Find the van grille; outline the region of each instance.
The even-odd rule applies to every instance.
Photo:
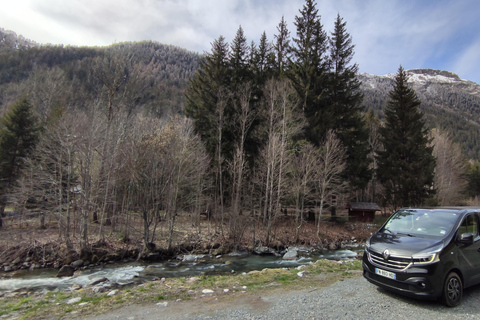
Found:
[[[390,256],[387,261],[384,259],[382,254],[372,251],[368,251],[368,257],[371,263],[378,267],[390,270],[398,271],[402,271],[406,269],[410,266],[412,262],[411,258],[400,257]]]

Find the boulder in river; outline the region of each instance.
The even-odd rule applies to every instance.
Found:
[[[76,269],[83,266],[84,265],[84,261],[82,260],[77,260],[73,262],[72,262],[71,266],[75,268]]]
[[[296,250],[291,250],[287,251],[284,255],[282,259],[285,260],[293,260],[297,259],[298,255],[298,251]]]
[[[259,255],[268,255],[275,254],[275,251],[272,249],[268,247],[264,246],[254,247],[254,252]]]
[[[338,249],[339,247],[336,242],[332,242],[328,245],[328,249],[333,251]]]
[[[182,261],[185,262],[195,262],[197,259],[198,258],[194,255],[187,254],[189,255],[184,255]]]
[[[109,281],[106,277],[103,277],[92,281],[87,285],[89,286],[94,286],[99,284],[102,283]]]
[[[75,270],[74,267],[70,266],[62,266],[56,276],[57,277],[69,277],[73,276]]]

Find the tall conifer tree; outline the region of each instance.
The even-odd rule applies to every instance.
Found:
[[[237,31],[235,38],[234,38],[230,47],[231,49],[229,60],[230,67],[232,74],[231,83],[231,87],[234,88],[245,82],[250,80],[250,70],[249,66],[250,58],[250,48],[247,43],[247,40],[244,34],[243,28],[240,26]]]
[[[271,71],[273,67],[272,54],[272,47],[271,43],[269,43],[265,32],[263,32],[261,36],[259,46],[255,52],[253,64],[252,66],[255,71],[257,80],[262,86],[271,75]]]
[[[347,149],[347,167],[344,173],[345,177],[349,182],[353,190],[361,189],[365,189],[371,177],[371,170],[369,170],[370,161],[368,159],[368,131],[361,113],[362,109],[361,105],[363,98],[360,88],[360,82],[357,78],[358,64],[350,64],[354,54],[354,47],[351,36],[346,29],[346,23],[338,14],[333,31],[329,40],[329,50],[330,54],[329,61],[328,86],[323,102],[326,104],[325,108],[331,110],[335,116],[332,120],[331,127]]]
[[[23,98],[14,105],[4,116],[1,120],[0,139],[0,171],[2,182],[9,184],[17,177],[22,164],[23,159],[28,156],[34,147],[37,140],[38,129],[31,105],[27,98]]]
[[[0,221],[0,228],[2,225],[2,218],[6,202],[6,193],[8,193],[12,185],[18,176],[24,160],[34,148],[37,141],[38,131],[37,120],[33,113],[32,106],[27,98],[23,98],[16,103],[0,120],[1,124],[0,133]]]
[[[277,28],[278,33],[276,36],[275,34],[274,53],[275,56],[274,61],[275,68],[274,66],[275,74],[280,78],[284,77],[287,67],[289,59],[290,37],[290,33],[288,29],[287,24],[282,15],[282,19]]]
[[[423,114],[418,108],[421,103],[417,97],[415,91],[407,85],[407,73],[400,67],[396,76],[393,90],[389,93],[389,99],[385,114],[385,124],[380,129],[380,141],[383,146],[383,150],[379,151],[377,156],[378,164],[378,178],[385,188],[388,203],[392,204],[395,209],[401,206],[414,206],[421,205],[432,193],[431,187],[434,179],[435,159],[432,154],[433,147],[429,146],[428,130],[423,119]]]
[[[291,48],[291,60],[289,76],[299,97],[302,109],[308,122],[306,133],[308,139],[318,145],[325,135],[328,129],[327,125],[331,118],[326,110],[322,109],[321,101],[325,85],[325,76],[327,69],[326,61],[327,41],[327,36],[321,23],[316,4],[313,0],[307,0],[299,15],[295,17],[296,35],[293,39],[294,44]]]
[[[219,100],[222,99],[219,95],[222,90],[228,89],[230,82],[229,57],[230,53],[228,44],[223,36],[221,36],[212,43],[212,53],[207,53],[199,68],[192,79],[186,93],[187,102],[185,108],[185,112],[187,116],[193,119],[196,132],[201,135],[202,139],[205,143],[207,150],[212,157],[214,156],[217,144],[217,123],[214,117]],[[232,111],[226,108],[225,115],[231,115]]]

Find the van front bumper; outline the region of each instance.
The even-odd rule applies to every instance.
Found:
[[[368,255],[366,252],[363,257],[363,276],[371,283],[388,290],[407,296],[424,299],[434,300],[439,298],[442,292],[442,277],[437,275],[438,270],[436,265],[432,265],[421,268],[410,268],[404,271],[393,272],[395,275],[395,279],[390,278],[379,274],[375,271],[377,267],[368,260]]]

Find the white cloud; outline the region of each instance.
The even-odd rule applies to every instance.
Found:
[[[294,19],[304,4],[304,0],[111,0],[16,0],[5,1],[0,12],[0,26],[40,43],[83,45],[109,45],[115,42],[151,40],[183,47],[198,52],[209,51],[212,42],[222,34],[230,43],[239,26],[243,28],[248,41],[258,41],[264,30],[269,40],[273,41],[277,26],[284,15],[292,36],[295,36]],[[325,31],[331,32],[338,12],[347,23],[347,31],[352,35],[356,50],[354,61],[359,64],[361,72],[380,74],[395,72],[400,64],[407,68],[439,68],[460,73],[465,77],[480,82],[480,70],[475,56],[479,49],[474,38],[479,29],[478,13],[480,4],[477,0],[451,1],[441,0],[367,0],[357,1],[347,0],[325,1],[317,0],[317,6]]]

